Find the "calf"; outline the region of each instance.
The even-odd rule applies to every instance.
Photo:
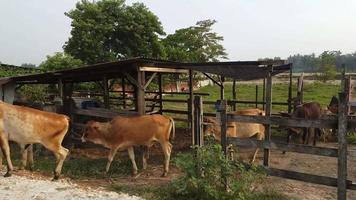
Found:
[[[63,163],[69,151],[61,145],[63,139],[69,128],[69,119],[67,116],[54,113],[46,112],[30,108],[8,104],[0,101],[0,147],[7,161],[7,173],[3,176],[7,177],[12,175],[13,167],[10,155],[9,140],[14,141],[22,146],[30,144],[39,143],[45,146],[49,150],[53,152],[57,160],[57,164],[54,171],[54,180],[58,179],[62,168]]]
[[[252,123],[238,122],[231,122],[227,123],[227,137],[246,138],[253,137],[251,136],[256,136],[258,141],[259,140],[263,140],[265,136],[265,128],[263,124]],[[205,120],[206,121],[208,126],[204,129],[204,135],[209,135],[213,134],[213,135],[215,139],[220,141],[221,139],[221,127],[215,117],[206,117]],[[258,109],[246,109],[238,111],[231,113],[237,115],[260,116],[264,116],[265,114],[266,113],[262,110]],[[253,163],[257,155],[259,148],[256,148],[255,152],[251,160],[251,163]]]
[[[164,172],[162,176],[167,176],[169,169],[169,164],[172,147],[171,143],[169,141],[171,131],[174,139],[175,132],[175,128],[173,119],[169,117],[161,115],[143,115],[145,116],[131,117],[116,117],[110,122],[103,123],[92,121],[87,122],[82,138],[82,142],[89,141],[103,146],[110,149],[106,170],[108,172],[112,161],[117,151],[128,150],[128,153],[133,166],[133,175],[137,174],[137,168],[134,156],[134,151],[133,146],[140,145],[146,146],[143,156],[143,169],[147,169],[148,150],[153,144],[156,141],[160,143],[165,157],[164,166]]]

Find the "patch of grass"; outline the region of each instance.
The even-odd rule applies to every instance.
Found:
[[[113,161],[110,170],[108,174],[105,173],[105,169],[107,161],[107,158],[94,159],[84,158],[86,157],[78,158],[70,158],[70,157],[65,160],[62,171],[63,176],[69,177],[74,179],[89,178],[101,178],[114,177],[112,178],[126,176],[130,175],[131,171],[131,163],[129,160],[125,159],[118,161]],[[41,157],[35,158],[34,169],[45,172],[52,173],[55,166],[55,160],[54,156],[48,156],[46,157]]]
[[[347,138],[347,140],[349,144],[353,144],[356,145],[356,132],[350,132],[352,133],[348,133]]]

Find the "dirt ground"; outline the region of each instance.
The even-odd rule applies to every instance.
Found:
[[[88,191],[88,188],[96,188],[96,190],[103,192],[107,192],[107,187],[111,184],[119,184],[141,186],[166,184],[171,180],[183,174],[175,167],[171,165],[168,177],[160,177],[164,168],[162,167],[163,157],[159,144],[151,150],[151,156],[148,163],[149,165],[148,169],[135,177],[110,178],[83,180],[69,180],[64,177],[62,178],[69,181],[84,191]],[[310,155],[306,154],[292,153],[288,152],[284,154],[280,151],[272,151],[270,163],[271,167],[324,176],[336,177],[337,171],[337,158]],[[307,200],[311,200],[336,199],[336,188],[286,179],[274,177],[268,177],[266,181],[266,185],[294,199]],[[176,138],[173,142],[173,153],[190,150],[190,136],[184,131],[179,131]],[[83,156],[95,158],[105,156],[105,151],[94,149],[88,149],[84,150],[74,150],[71,156]],[[37,172],[21,171],[17,171],[13,173],[19,177],[23,177],[37,180],[50,179],[50,175]],[[356,182],[356,157],[348,157],[348,179]],[[316,146],[336,147],[336,143],[325,143],[319,142]],[[348,199],[356,199],[356,191],[348,190]],[[241,150],[240,155],[246,158],[253,153],[251,151]],[[127,153],[119,153],[119,159],[128,159]],[[257,158],[257,163],[262,164],[262,153],[261,150]],[[356,146],[349,146],[349,150],[356,150]],[[4,188],[0,182],[0,195]],[[140,156],[138,152],[137,158]]]

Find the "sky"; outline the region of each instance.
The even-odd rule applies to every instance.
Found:
[[[154,13],[159,17],[166,33],[173,33],[177,29],[194,25],[198,21],[208,19],[216,19],[218,23],[214,25],[213,30],[224,37],[223,45],[226,49],[229,60],[254,60],[267,57],[280,57],[284,59],[293,54],[309,54],[314,53],[319,54],[326,50],[339,50],[345,53],[356,52],[356,0],[242,0],[126,0],[127,4],[135,2],[142,2]],[[0,0],[0,62],[9,64],[20,65],[24,63],[32,63],[37,65],[44,61],[48,55],[63,51],[62,46],[70,36],[71,20],[63,14],[76,6],[76,0]]]

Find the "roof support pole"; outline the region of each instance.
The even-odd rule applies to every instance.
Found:
[[[288,96],[288,113],[291,113],[292,111],[292,74],[293,76],[292,71],[292,65],[289,71],[289,81]]]
[[[236,82],[237,82],[235,78],[233,81],[232,90],[232,94],[233,100],[236,101],[237,100],[236,97]],[[236,111],[236,103],[234,102],[233,105],[233,111]]]
[[[192,144],[195,144],[194,137],[194,127],[193,129],[194,119],[193,115],[194,113],[194,108],[193,91],[193,71],[191,70],[189,70],[189,93],[188,110],[188,114],[189,126],[191,134],[192,140]]]
[[[225,78],[226,77],[221,76],[220,91],[220,98],[221,100],[225,98],[224,86]]]
[[[107,75],[104,75],[103,80],[103,87],[104,91],[103,89],[104,95],[103,93],[104,100],[104,104],[106,109],[109,109],[110,108],[109,95],[109,91],[108,80],[106,76]]]
[[[137,72],[137,76],[136,97],[136,108],[139,115],[145,115],[145,97],[144,99],[145,93],[144,89],[145,79],[145,72],[143,71],[138,70]]]
[[[159,73],[158,78],[159,94],[159,113],[162,114],[163,106],[163,93],[162,95],[163,89],[163,82],[162,75],[163,74]]]

